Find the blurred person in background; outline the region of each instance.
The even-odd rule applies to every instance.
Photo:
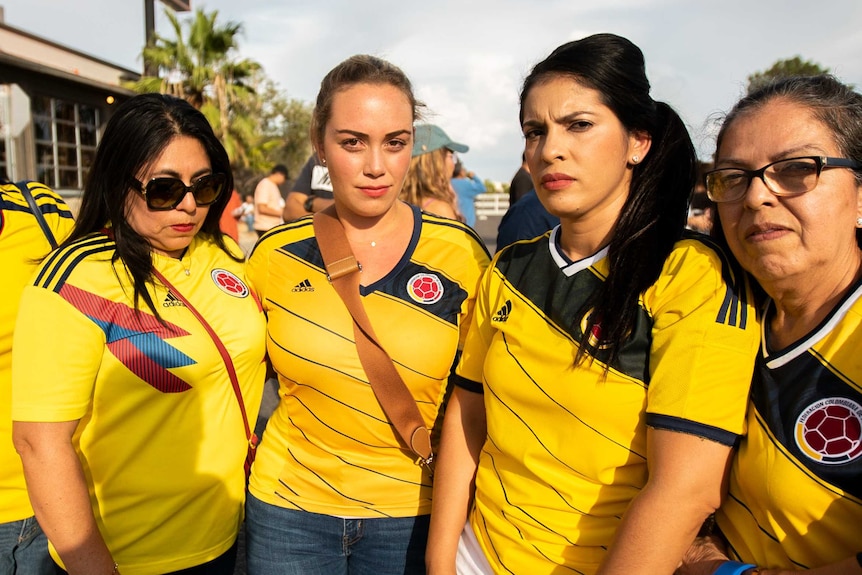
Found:
[[[455,162],[454,174],[451,180],[451,184],[457,196],[459,210],[463,216],[465,223],[475,228],[476,218],[475,201],[477,197],[487,191],[485,185],[482,181],[474,172],[467,170],[462,162],[459,160]]]
[[[415,205],[425,212],[444,217],[463,221],[463,216],[460,212],[457,197],[451,183],[455,167],[454,152],[463,153],[469,150],[468,146],[452,141],[442,129],[433,124],[420,124],[415,126],[415,139],[413,144],[411,165],[400,198],[410,204]]]
[[[285,202],[279,187],[287,181],[288,171],[286,166],[279,164],[273,167],[270,174],[259,181],[254,191],[254,228],[259,236],[268,230],[282,223],[282,219]]]

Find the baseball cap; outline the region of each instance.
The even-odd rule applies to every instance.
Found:
[[[445,148],[454,152],[465,153],[470,148],[466,145],[452,141],[446,133],[438,126],[431,124],[419,124],[414,127],[415,131],[414,142],[412,156],[417,156],[434,151],[441,148]]]

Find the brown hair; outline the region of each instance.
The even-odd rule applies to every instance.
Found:
[[[322,80],[312,116],[310,128],[310,137],[315,150],[319,150],[322,145],[324,129],[332,114],[332,104],[336,93],[358,84],[382,84],[394,86],[403,92],[413,108],[414,122],[419,118],[419,109],[423,105],[416,100],[410,81],[400,68],[382,59],[368,55],[354,55],[334,67]]]

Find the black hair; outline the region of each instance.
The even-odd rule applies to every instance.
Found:
[[[580,317],[593,310],[586,322],[576,360],[581,362],[589,350],[589,335],[600,322],[601,339],[597,344],[607,348],[611,362],[618,360],[621,347],[632,331],[638,312],[640,295],[657,280],[666,259],[684,231],[689,197],[696,180],[697,159],[695,150],[683,121],[669,105],[652,100],[642,51],[628,39],[604,32],[564,44],[535,66],[524,81],[520,96],[520,118],[523,122],[525,100],[531,89],[548,80],[559,77],[569,77],[579,83],[598,92],[603,102],[630,132],[643,131],[652,137],[651,147],[645,158],[634,166],[629,194],[619,216],[608,248],[609,274],[602,286],[581,309]]]
[[[717,160],[723,139],[731,124],[741,116],[751,111],[759,109],[773,100],[781,99],[798,104],[810,110],[814,117],[821,122],[830,132],[843,157],[862,162],[862,96],[858,93],[829,74],[811,76],[799,76],[776,79],[742,98],[725,117],[716,139],[716,148],[715,155]],[[720,223],[720,218],[716,218],[715,235],[717,239],[723,236]],[[862,185],[862,169],[853,171],[858,185]],[[856,228],[857,245],[862,247],[862,228]]]
[[[275,174],[277,173],[282,174],[285,178],[289,177],[288,167],[283,164],[276,164],[271,170],[271,174]]]
[[[132,193],[131,180],[147,169],[177,136],[193,137],[200,142],[209,158],[213,173],[223,173],[227,177],[224,191],[210,207],[199,233],[208,236],[235,261],[243,261],[227,248],[218,223],[233,190],[233,178],[228,155],[203,114],[186,101],[172,96],[160,94],[142,94],[131,98],[119,106],[108,122],[88,174],[76,223],[65,245],[93,233],[110,227],[116,247],[113,257],[114,264],[120,261],[132,277],[134,288],[134,304],[137,311],[139,299],[143,299],[155,316],[160,317],[146,286],[153,281],[152,247],[129,225],[126,215],[127,196]]]

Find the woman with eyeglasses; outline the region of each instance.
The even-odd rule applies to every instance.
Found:
[[[540,201],[561,224],[539,238],[514,243],[498,252],[483,280],[445,419],[436,475],[427,559],[431,575],[458,573],[462,575],[579,573],[660,575],[673,573],[706,518],[720,505],[723,472],[742,428],[757,337],[757,324],[744,276],[710,241],[685,234],[688,199],[696,179],[696,156],[684,124],[670,106],[652,99],[641,50],[622,36],[599,34],[561,45],[531,71],[522,85],[520,115],[527,161]]]
[[[696,549],[684,573],[837,574],[862,574],[862,422],[862,179],[862,96],[830,76],[783,79],[746,96],[728,113],[717,139],[715,170],[706,174],[707,192],[717,204],[718,224],[734,256],[764,290],[762,342],[754,371],[747,420],[747,430],[731,466],[729,493],[716,518],[721,535]]]
[[[245,482],[244,464],[249,449],[248,422],[255,422],[263,387],[265,319],[258,302],[243,280],[243,253],[233,241],[219,232],[219,220],[233,185],[229,158],[203,115],[185,101],[161,94],[136,95],[119,107],[107,125],[88,176],[78,219],[69,239],[47,257],[22,298],[13,347],[13,431],[36,516],[49,539],[52,556],[69,574],[233,574],[237,537],[243,514]]]

